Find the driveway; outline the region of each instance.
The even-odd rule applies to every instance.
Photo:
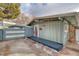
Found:
[[[7,56],[58,56],[71,55],[79,55],[79,52],[76,52],[67,48],[63,48],[60,52],[58,52],[48,47],[41,44],[30,39],[26,38],[27,39],[17,39],[4,41],[0,42],[0,55]]]

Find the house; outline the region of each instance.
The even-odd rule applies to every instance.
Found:
[[[68,4],[70,3],[64,4],[59,3],[57,4],[44,4],[46,5],[42,4],[32,4],[31,10],[31,14],[34,15],[35,19],[34,17],[34,21],[31,22],[30,25],[33,26],[34,30],[34,36],[46,39],[46,40],[53,41],[60,43],[64,45],[68,42],[73,43],[78,43],[79,41],[79,35],[78,37],[79,29],[79,4],[72,4],[74,3]]]

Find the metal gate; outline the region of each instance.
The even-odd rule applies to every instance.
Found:
[[[9,29],[4,29],[3,32],[3,39],[11,39],[18,38],[25,37],[24,33],[24,31],[25,33],[24,28],[7,28]]]
[[[7,40],[12,39],[23,38],[27,37],[32,36],[32,32],[33,32],[31,27],[11,27],[9,28],[0,30],[0,40]]]

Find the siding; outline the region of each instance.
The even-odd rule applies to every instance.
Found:
[[[79,44],[79,29],[76,29],[76,39]]]
[[[49,22],[51,21],[43,23],[42,23],[38,26],[40,26],[41,29],[42,27],[42,30],[40,30],[40,36],[41,38],[45,38],[45,39],[57,42],[62,43],[63,43],[64,36],[63,33],[64,35],[64,30],[63,23],[60,21],[55,21]]]

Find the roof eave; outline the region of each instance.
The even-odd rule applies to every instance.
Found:
[[[60,17],[69,16],[73,16],[77,14],[78,13],[79,13],[79,12],[68,12],[70,13],[63,13],[54,15],[50,15],[42,16],[37,16],[33,18],[35,19],[39,19],[50,18]]]

